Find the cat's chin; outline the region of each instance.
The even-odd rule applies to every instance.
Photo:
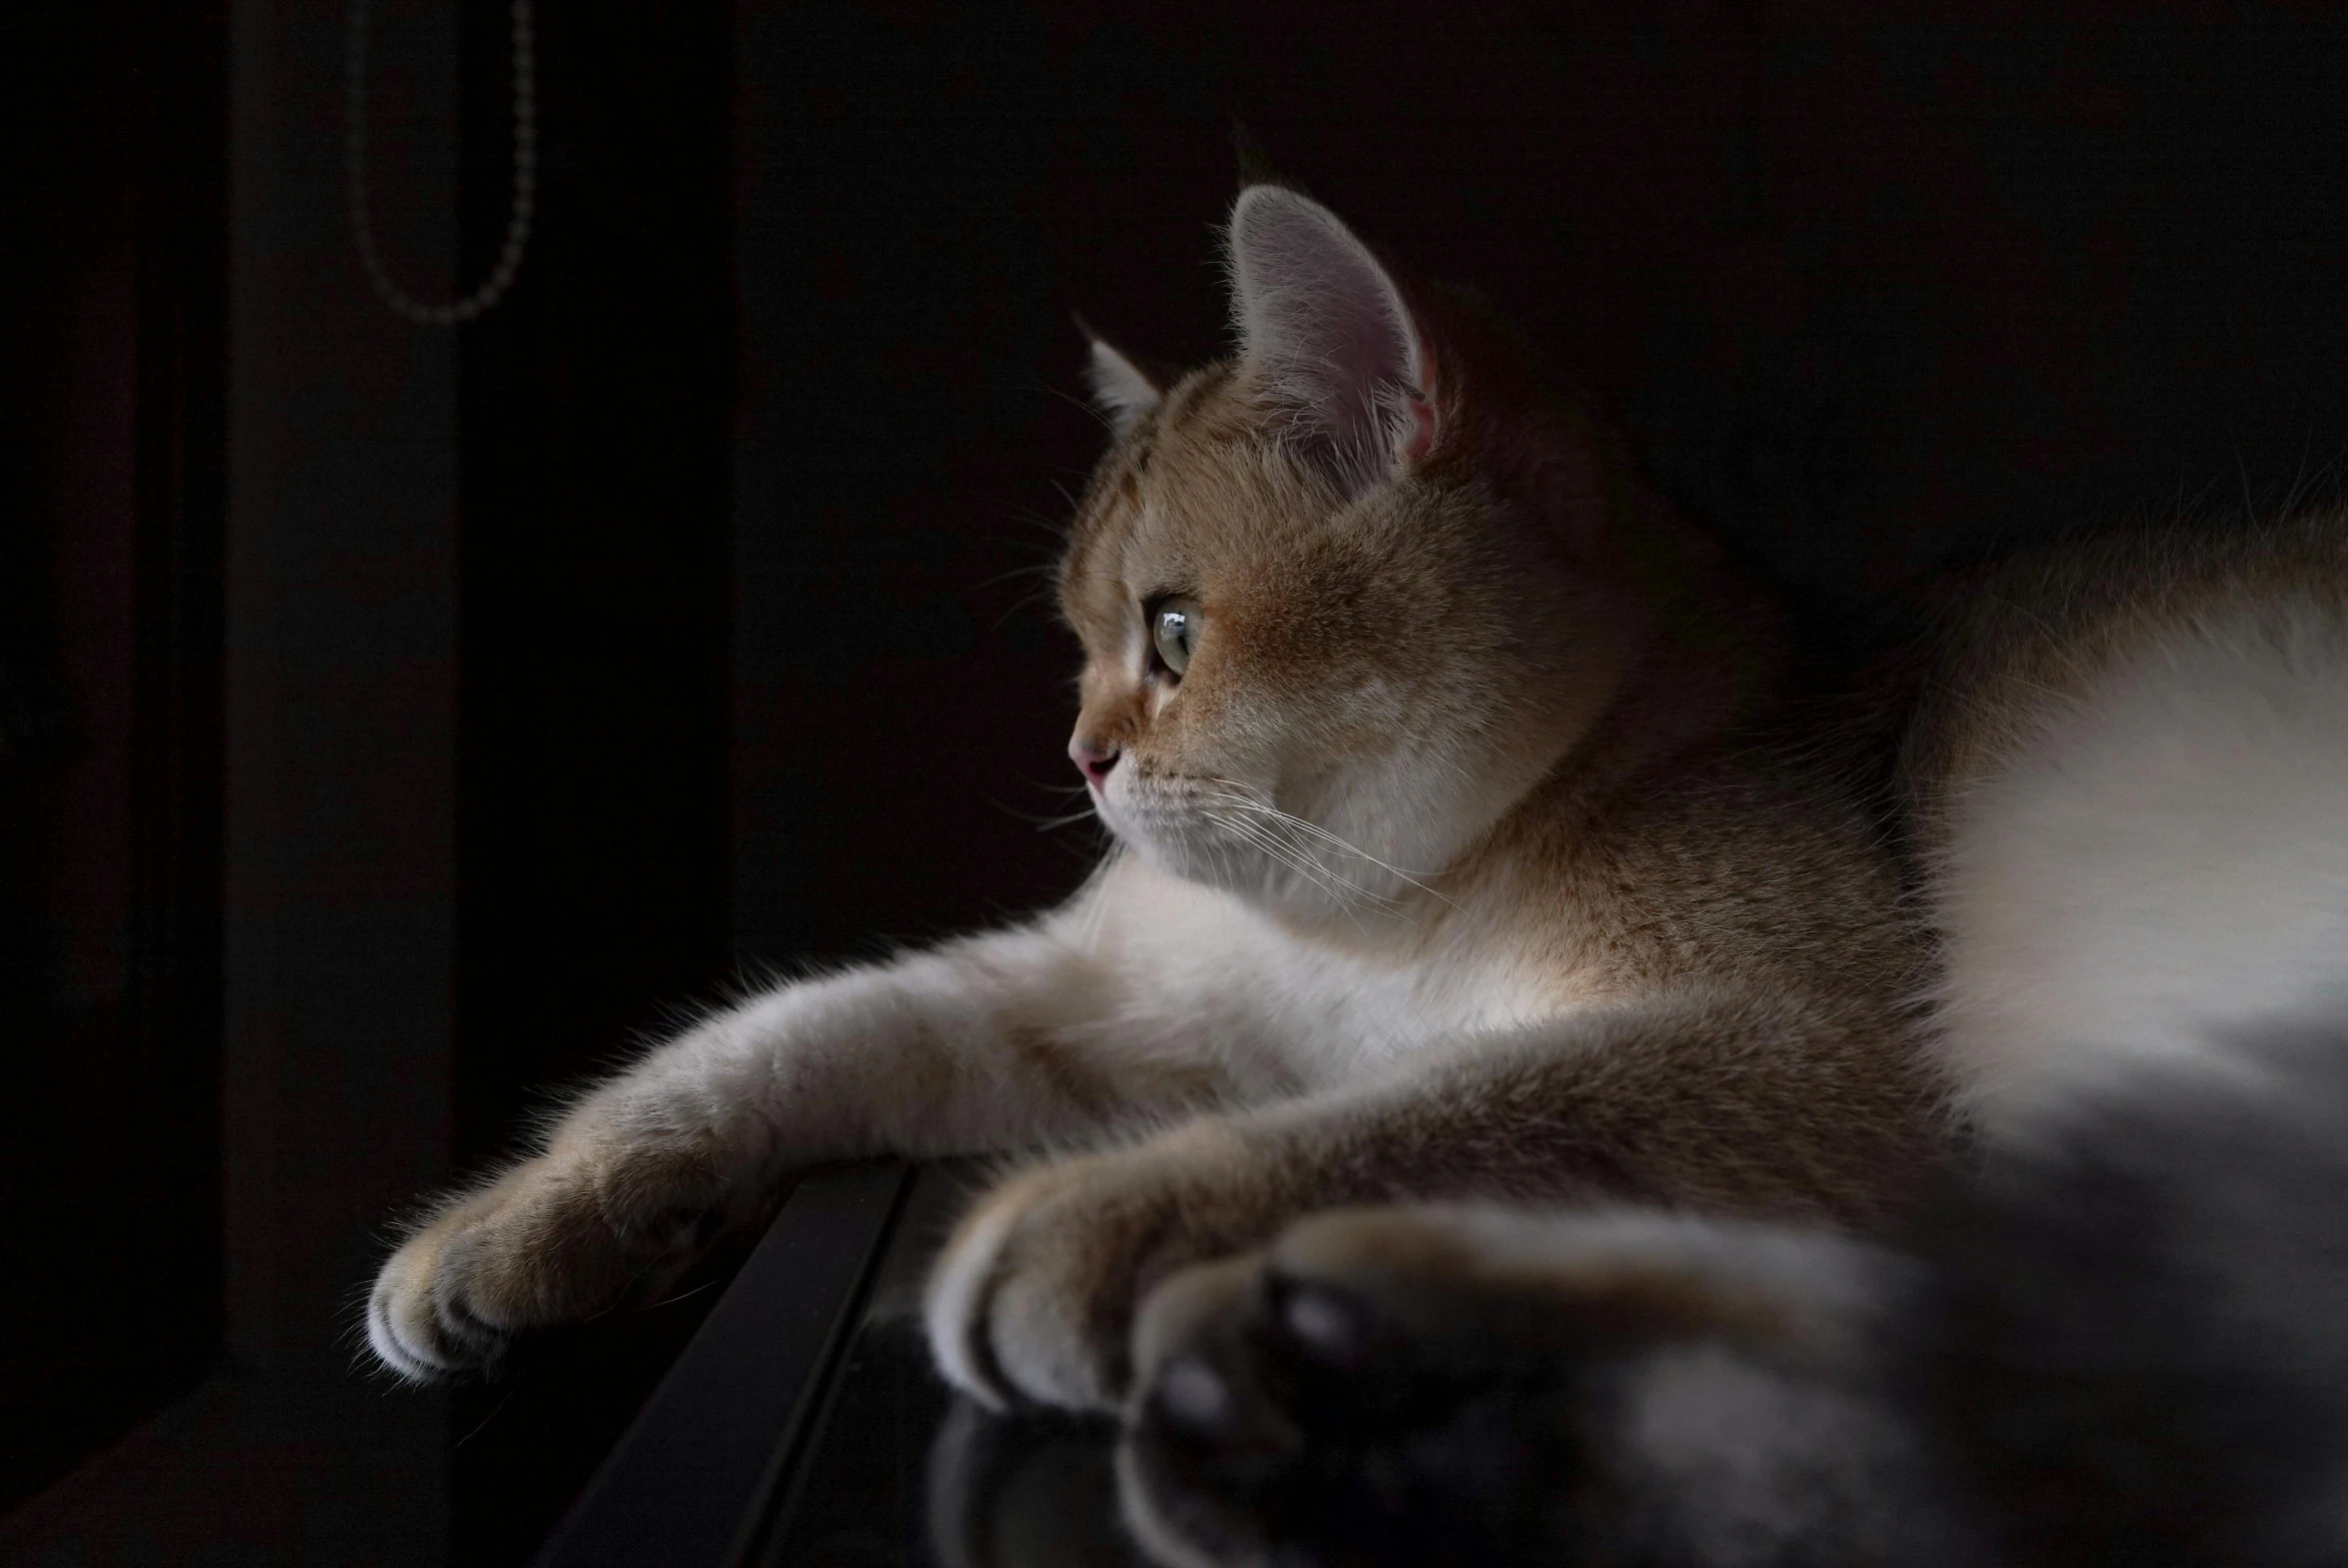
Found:
[[[1119,823],[1105,815],[1121,847],[1165,875],[1252,902],[1265,891],[1258,877],[1247,875],[1249,864],[1231,855],[1226,849],[1174,830],[1149,831]]]
[[[1385,893],[1339,881],[1320,870],[1298,870],[1250,844],[1172,833],[1146,835],[1118,829],[1120,844],[1163,874],[1234,899],[1281,924],[1300,930],[1340,929],[1360,935],[1408,918],[1401,902]]]
[[[1185,830],[1180,822],[1152,822],[1148,827],[1117,817],[1105,808],[1101,814],[1122,847],[1165,875],[1232,897],[1272,913],[1286,912],[1266,872],[1263,854],[1245,846],[1216,841],[1212,836]]]

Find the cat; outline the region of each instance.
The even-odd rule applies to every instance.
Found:
[[[1090,374],[1115,438],[1078,507],[1061,573],[1063,608],[1087,655],[1072,754],[1118,846],[1070,903],[1031,922],[778,988],[715,1015],[575,1101],[528,1158],[436,1207],[383,1264],[367,1306],[368,1340],[385,1366],[416,1379],[493,1365],[514,1333],[600,1310],[759,1214],[798,1168],[855,1155],[1045,1154],[980,1200],[945,1247],[927,1297],[927,1330],[944,1375],[981,1402],[1118,1410],[1134,1399],[1137,1316],[1154,1293],[1196,1300],[1196,1269],[1231,1278],[1291,1222],[1325,1208],[1431,1200],[1640,1205],[1865,1232],[1891,1221],[1973,1120],[2026,1104],[2041,1075],[1998,1051],[2037,988],[1999,989],[1966,953],[2055,965],[2063,951],[1996,913],[1998,879],[2039,874],[2032,814],[2062,811],[2008,777],[2064,658],[1964,597],[1950,603],[1951,653],[1913,688],[1936,694],[1906,730],[1902,816],[1815,723],[1783,604],[1644,484],[1590,413],[1547,389],[1522,350],[1479,306],[1383,260],[1320,204],[1278,185],[1242,190],[1226,230],[1237,353],[1166,385],[1099,341]],[[2006,787],[2014,831],[1974,833],[1968,811]],[[2075,640],[2127,642],[2085,605],[2068,606]],[[2245,886],[2252,926],[2284,919]],[[1913,897],[1919,866],[1944,890],[1937,903]],[[2303,547],[2336,569],[2336,534]]]

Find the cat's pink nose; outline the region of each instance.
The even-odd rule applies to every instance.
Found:
[[[1091,784],[1097,787],[1104,786],[1119,758],[1119,750],[1114,746],[1103,746],[1080,737],[1071,741],[1069,751],[1072,759],[1084,774]]]

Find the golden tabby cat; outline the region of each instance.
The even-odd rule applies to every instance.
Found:
[[[984,1401],[1113,1407],[1135,1379],[1132,1327],[1144,1298],[1174,1270],[1247,1253],[1311,1211],[1408,1199],[1627,1200],[1715,1213],[1871,1223],[1899,1204],[1952,1127],[1951,1104],[2021,1117],[2062,1070],[2016,1055],[2010,1041],[2099,1036],[2047,933],[2094,884],[2046,847],[2098,829],[2055,793],[2063,766],[2024,756],[2063,701],[2098,682],[2118,693],[2111,770],[2161,706],[2129,686],[2142,600],[2049,593],[2007,616],[1996,593],[1951,602],[1949,640],[1905,748],[1915,814],[1900,831],[1794,723],[1780,606],[1646,489],[1591,421],[1543,387],[1507,334],[1472,306],[1383,262],[1320,205],[1262,184],[1240,194],[1227,231],[1237,354],[1165,387],[1096,343],[1094,389],[1118,433],[1076,515],[1062,574],[1063,606],[1088,656],[1072,753],[1119,846],[1071,903],[1030,922],[779,988],[712,1017],[577,1101],[533,1155],[440,1207],[383,1265],[367,1318],[375,1352],[414,1378],[486,1364],[515,1331],[599,1310],[822,1159],[1051,1151],[978,1204],[937,1264],[927,1320],[945,1374]],[[2214,625],[2265,604],[2220,560],[2164,610]],[[2281,547],[2280,583],[2341,562],[2337,530]],[[2231,647],[2259,631],[2216,633],[2193,700],[2225,707]],[[1936,906],[1908,899],[1910,838],[1941,891]],[[2164,993],[2127,974],[2113,1004],[2158,1014]]]

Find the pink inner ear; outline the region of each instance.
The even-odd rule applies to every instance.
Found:
[[[1431,346],[1423,330],[1413,321],[1408,327],[1416,353],[1418,386],[1406,389],[1406,407],[1410,422],[1399,448],[1398,457],[1405,462],[1421,459],[1432,449],[1437,435],[1437,413],[1434,398],[1437,379],[1437,369]]]
[[[1410,391],[1406,404],[1412,424],[1401,445],[1400,457],[1412,461],[1424,457],[1433,445],[1436,427],[1436,414],[1431,400],[1417,391]]]

